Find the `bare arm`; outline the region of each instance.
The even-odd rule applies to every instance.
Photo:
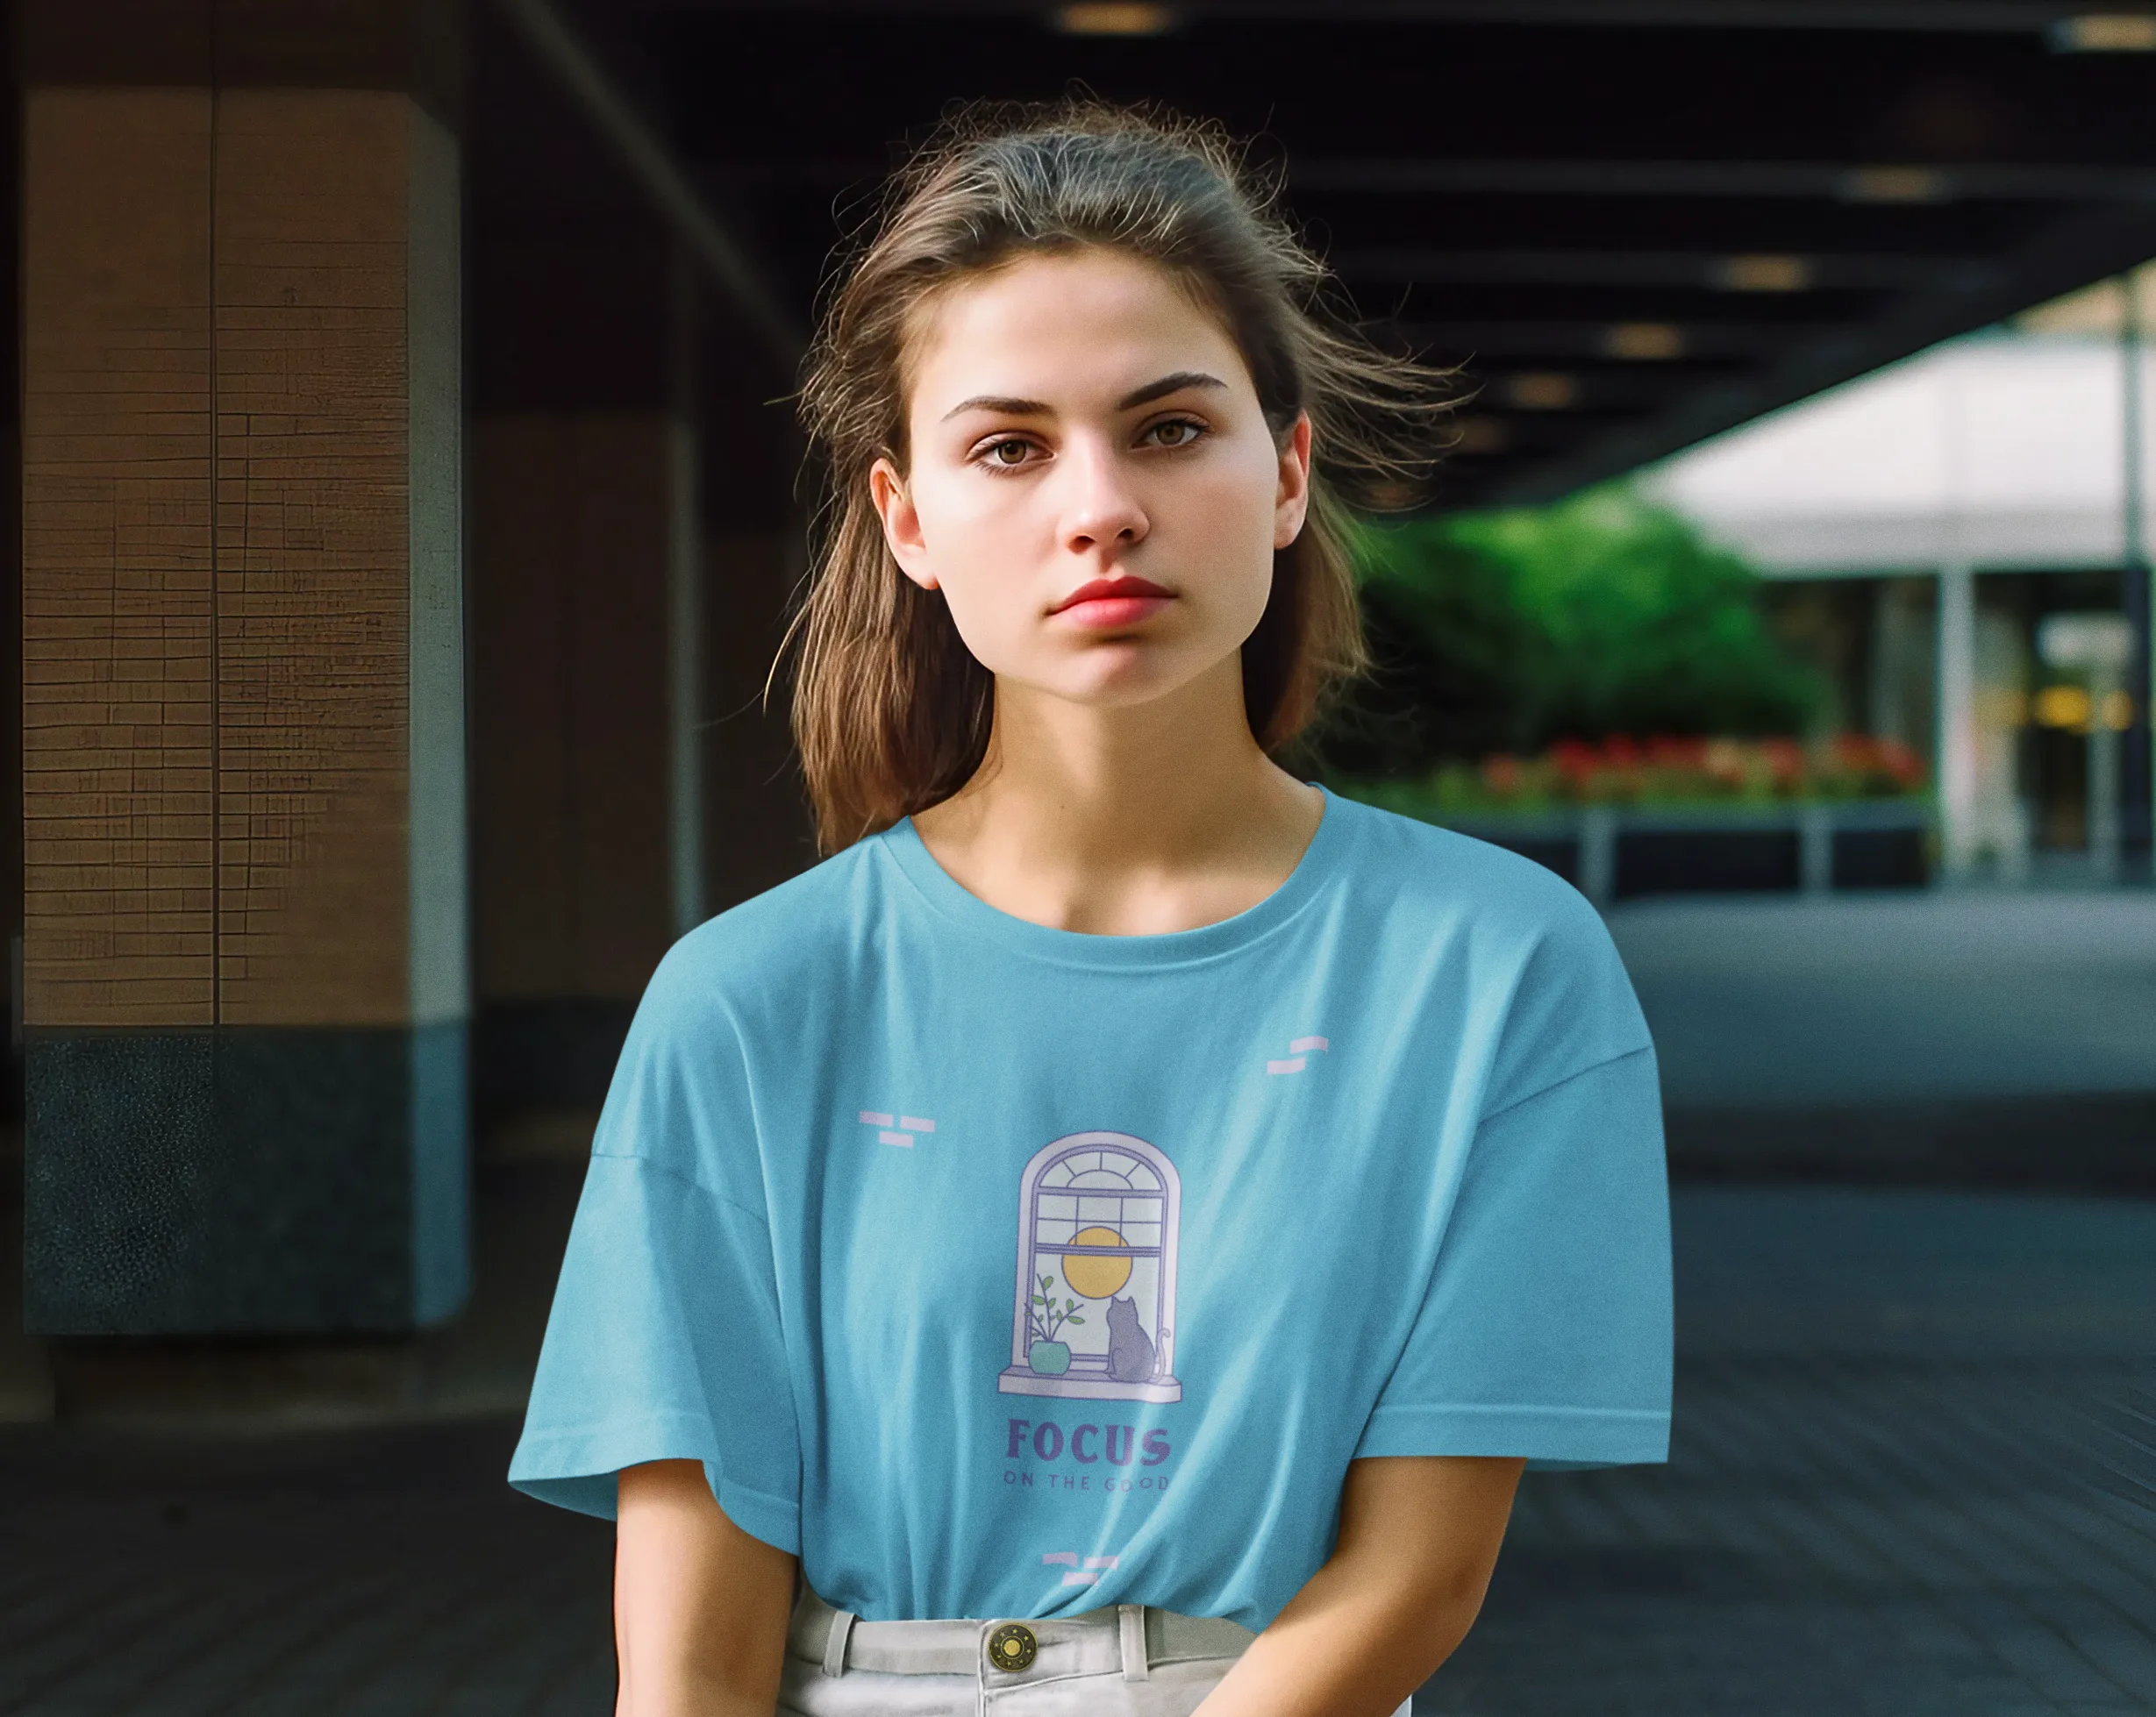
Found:
[[[1385,1457],[1353,1461],[1343,1489],[1340,1526],[1334,1553],[1266,1629],[1199,1708],[1200,1717],[1389,1717],[1459,1645],[1479,1612],[1497,1555],[1524,1461],[1456,1457]]]
[[[795,1558],[739,1528],[718,1507],[698,1462],[669,1459],[627,1468],[619,1475],[615,1614],[620,1683],[616,1717],[773,1717],[778,1691],[793,1593]]]

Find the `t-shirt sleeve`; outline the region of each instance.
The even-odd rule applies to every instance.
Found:
[[[603,1518],[616,1514],[616,1476],[625,1466],[669,1457],[700,1461],[721,1508],[742,1529],[789,1553],[799,1550],[800,1452],[770,1234],[756,1185],[753,1121],[738,1080],[738,1048],[730,1026],[709,1015],[664,965],[639,1008],[603,1108],[557,1286],[510,1483],[539,1499]]]
[[[1654,1052],[1644,1047],[1604,1059],[1482,1118],[1473,1140],[1429,1284],[1402,1354],[1367,1421],[1356,1457],[1449,1455],[1528,1457],[1531,1467],[1589,1466],[1666,1460],[1672,1372],[1672,1314],[1667,1179]]]

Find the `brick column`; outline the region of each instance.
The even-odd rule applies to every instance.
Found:
[[[137,63],[102,83],[82,43],[130,39],[112,4],[32,9],[25,118],[23,300],[25,976],[28,1322],[44,1334],[394,1331],[449,1315],[466,1293],[466,919],[457,148],[450,131],[405,89],[337,87],[317,35],[304,79],[223,81],[252,46],[209,6],[160,8],[183,75]],[[388,83],[379,45],[410,27],[397,8],[349,5],[344,44],[372,54],[364,82]],[[39,14],[75,59],[39,70]]]

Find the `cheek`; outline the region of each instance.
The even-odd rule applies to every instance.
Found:
[[[1033,542],[1024,509],[991,485],[931,485],[915,491],[928,571],[934,574],[960,636],[978,656],[992,652],[995,639],[1013,631],[1030,616],[1032,591],[1024,572],[1032,559]]]
[[[940,467],[917,474],[912,496],[932,564],[948,560],[954,565],[1005,555],[1015,544],[1031,541],[1039,509],[1036,485],[1000,479],[971,469],[958,470]]]
[[[1273,562],[1277,468],[1268,451],[1221,463],[1186,489],[1179,511],[1190,551],[1200,557],[1212,579],[1254,589],[1260,608],[1269,586]]]

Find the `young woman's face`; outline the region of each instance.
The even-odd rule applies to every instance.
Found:
[[[1276,442],[1237,346],[1218,322],[1154,265],[1115,252],[1091,250],[1024,260],[943,294],[915,331],[908,423],[910,470],[880,460],[870,481],[889,545],[904,574],[924,588],[941,590],[963,642],[999,678],[1083,704],[1144,702],[1174,690],[1231,658],[1257,625],[1268,597],[1274,551],[1292,543],[1305,517],[1310,447],[1307,419]]]

